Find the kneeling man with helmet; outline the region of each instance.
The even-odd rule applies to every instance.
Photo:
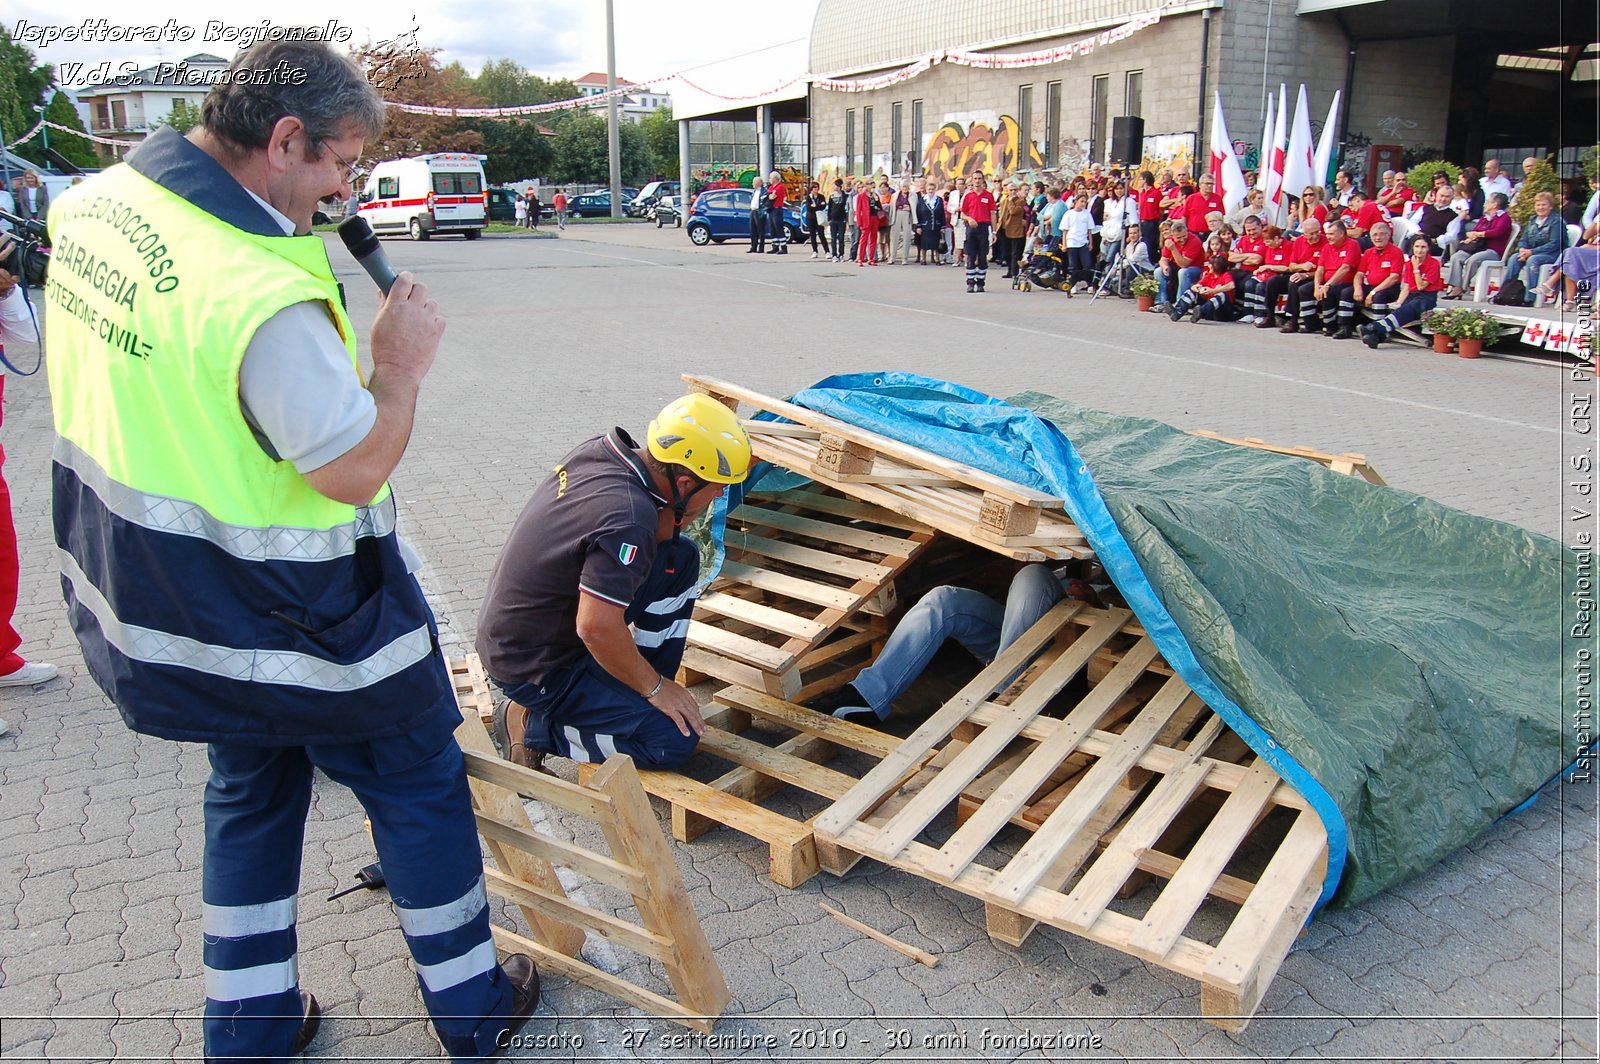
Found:
[[[620,427],[585,442],[568,454],[540,484],[517,520],[494,568],[479,622],[476,645],[486,671],[510,701],[495,718],[503,753],[517,763],[535,766],[551,752],[581,762],[602,762],[613,753],[629,754],[640,768],[671,768],[689,759],[704,729],[696,698],[672,679],[682,658],[699,572],[698,547],[680,534],[684,521],[705,511],[728,485],[743,482],[751,465],[751,443],[733,411],[707,395],[694,394],[670,402],[650,424],[643,448]]]

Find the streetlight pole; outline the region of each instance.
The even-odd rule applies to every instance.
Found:
[[[613,0],[606,0],[606,23],[608,114],[608,142],[610,198],[610,216],[615,219],[621,217],[620,191],[621,187],[619,118],[616,92],[617,86]]]
[[[41,125],[40,130],[43,142],[43,148],[45,152],[49,152],[48,135],[48,125]],[[42,123],[43,122],[47,106],[35,104],[33,108],[39,115]]]

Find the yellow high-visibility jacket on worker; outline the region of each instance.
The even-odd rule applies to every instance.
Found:
[[[208,155],[164,129],[130,158],[62,194],[51,211],[52,259],[47,287],[49,372],[57,435],[53,456],[54,520],[65,598],[90,671],[132,729],[169,739],[281,745],[355,741],[397,734],[417,726],[451,698],[431,613],[398,548],[394,502],[387,485],[362,508],[338,502],[315,492],[291,464],[272,455],[242,414],[238,390],[241,361],[255,329],[283,307],[307,301],[323,303],[355,362],[356,345],[322,241],[317,236],[288,236]]]

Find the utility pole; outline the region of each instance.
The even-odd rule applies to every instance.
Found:
[[[606,22],[608,113],[608,144],[610,197],[610,214],[613,219],[621,218],[621,186],[619,116],[616,92],[617,82],[615,51],[615,29],[613,0],[606,0]]]

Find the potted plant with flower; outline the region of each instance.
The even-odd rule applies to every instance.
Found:
[[[1129,285],[1129,289],[1136,299],[1137,303],[1137,309],[1142,312],[1150,310],[1153,305],[1159,290],[1158,282],[1154,276],[1146,274],[1134,278]]]
[[[1453,312],[1452,335],[1457,339],[1459,356],[1463,358],[1478,358],[1485,345],[1494,343],[1501,337],[1502,325],[1485,311],[1468,308],[1458,308]]]
[[[1421,320],[1424,327],[1433,335],[1433,352],[1444,354],[1451,353],[1455,346],[1455,319],[1459,311],[1451,308],[1438,308],[1424,314]]]

